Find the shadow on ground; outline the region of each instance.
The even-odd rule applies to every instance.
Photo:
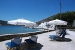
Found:
[[[69,38],[65,38],[63,39],[51,40],[49,41],[53,41],[64,42],[69,42],[73,41]]]
[[[23,50],[42,50],[40,49],[44,46],[42,44],[38,43],[37,42],[37,47],[35,48],[28,48],[26,43],[24,43],[26,42],[22,43],[22,46]]]
[[[64,42],[69,42],[73,41],[69,38],[65,38],[61,40],[59,40],[57,41]]]
[[[44,46],[42,44],[38,43],[37,42],[38,47],[36,48],[32,48],[28,50],[42,50],[40,49]]]

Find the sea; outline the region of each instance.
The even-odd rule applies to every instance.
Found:
[[[9,34],[13,34],[22,33],[33,32],[40,31],[38,29],[26,28],[22,26],[0,26],[0,35]]]

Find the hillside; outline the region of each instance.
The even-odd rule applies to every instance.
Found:
[[[5,26],[3,25],[7,26],[5,25],[10,25],[12,24],[8,24],[7,21],[1,20],[0,21],[0,26]]]
[[[7,21],[0,20],[0,25],[7,25]]]
[[[45,22],[56,19],[60,19],[68,22],[68,25],[72,25],[72,24],[75,19],[75,11],[69,11],[61,13],[61,19],[60,17],[60,13],[54,15],[42,20],[35,23],[40,24],[41,22]]]

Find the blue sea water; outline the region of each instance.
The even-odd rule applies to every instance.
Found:
[[[37,29],[25,28],[21,26],[0,26],[0,35],[7,34],[12,34],[21,33],[32,32],[39,31]]]

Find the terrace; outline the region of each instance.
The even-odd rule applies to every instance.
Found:
[[[28,49],[27,48],[24,42],[26,42],[23,40],[30,38],[28,37],[24,37],[22,38],[22,42],[23,46],[22,46],[24,50],[75,50],[75,32],[73,31],[67,30],[68,35],[66,35],[66,38],[73,40],[71,41],[51,41],[51,38],[50,40],[49,35],[53,35],[57,33],[54,31],[44,33],[36,35],[38,36],[37,42],[38,44],[38,48],[34,48]],[[0,42],[0,50],[6,50],[6,48],[5,43],[10,41],[11,40],[8,40]]]

